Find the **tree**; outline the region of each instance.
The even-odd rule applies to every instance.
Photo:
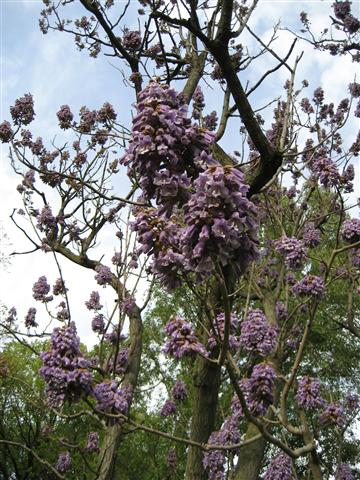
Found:
[[[113,1],[80,1],[87,15],[75,20],[63,16],[70,2],[45,2],[40,21],[41,31],[58,30],[73,35],[78,48],[88,50],[91,56],[110,55],[131,71],[126,83],[134,89],[135,113],[131,125],[124,126],[109,102],[96,111],[82,107],[77,118],[66,104],[57,113],[60,130],[64,130],[64,142],[49,148],[41,137],[34,140],[27,127],[35,117],[32,95],[27,93],[10,108],[11,119],[0,124],[0,140],[10,144],[10,159],[21,180],[18,190],[25,206],[11,217],[34,247],[55,259],[60,273],[52,288],[44,274],[33,286],[33,299],[43,304],[52,320],[61,324],[52,330],[49,346],[40,353],[28,340],[49,334],[38,326],[34,306],[27,313],[24,332],[17,322],[14,309],[2,324],[4,331],[40,355],[49,412],[72,421],[80,415],[93,419],[103,431],[96,472],[90,469],[87,478],[123,478],[121,451],[130,455],[139,430],[162,441],[142,437],[141,448],[151,459],[170,448],[166,461],[155,462],[153,476],[193,480],[231,478],[236,480],[312,478],[354,479],[359,443],[353,431],[359,408],[357,368],[359,336],[360,221],[353,198],[354,165],[350,161],[359,154],[359,136],[345,141],[346,123],[354,113],[353,100],[360,96],[360,85],[353,81],[338,106],[329,101],[322,86],[315,88],[311,98],[305,95],[310,82],[296,78],[303,54],[293,55],[296,42],[305,41],[336,56],[345,55],[358,63],[360,24],[347,1],[333,4],[333,29],[316,38],[306,13],[301,12],[302,29],[283,58],[273,48],[279,25],[267,43],[252,28],[251,19],[259,1],[140,1],[138,31],[125,26],[132,7],[128,1],[121,9]],[[92,354],[81,349],[61,268],[61,256],[95,273],[95,281],[116,296],[113,311],[105,313],[99,291],[92,291],[85,307],[93,313],[92,328],[99,340]],[[268,88],[267,81],[279,68],[288,71],[288,80],[260,110],[252,106],[251,97]],[[61,479],[71,474],[71,456],[68,450],[47,466]],[[110,261],[96,248],[102,236],[112,235],[115,251]],[[268,66],[254,81],[243,81],[259,59],[270,59]],[[208,84],[223,102],[218,110],[207,113]],[[165,404],[153,409],[159,398],[149,394],[160,381],[166,391]],[[128,168],[129,193],[118,195],[117,180]],[[146,278],[150,285],[147,299],[140,305],[135,294]],[[227,153],[224,140],[227,131],[235,132],[233,142],[241,152]],[[36,446],[25,444],[23,448],[39,459]],[[270,128],[266,127],[270,109],[273,117]],[[76,434],[86,429],[80,422]],[[54,308],[54,297],[62,298]],[[0,442],[11,445],[6,436]]]

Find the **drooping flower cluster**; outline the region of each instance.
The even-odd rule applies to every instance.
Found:
[[[298,404],[303,408],[307,410],[315,408],[319,406],[323,405],[324,402],[320,395],[320,390],[321,384],[318,379],[306,376],[299,379],[297,391],[295,398]]]
[[[57,278],[57,279],[53,287],[53,293],[55,296],[60,295],[65,295],[66,291],[68,290],[65,286],[65,284],[62,278]]]
[[[47,282],[47,278],[44,276],[40,276],[42,277],[39,277],[38,281],[34,283],[32,290],[33,292],[33,298],[38,301],[45,303],[49,302],[53,300],[53,296],[47,296],[47,295],[50,291],[50,286]]]
[[[197,86],[195,90],[192,98],[193,104],[193,109],[192,116],[195,120],[200,118],[200,114],[203,109],[205,105],[204,100],[204,96],[202,90],[200,86]]]
[[[284,453],[279,454],[279,455],[272,459],[264,476],[264,480],[292,480],[292,462],[290,457]]]
[[[177,359],[198,353],[202,355],[206,355],[205,349],[196,336],[191,325],[179,317],[175,316],[167,323],[164,330],[170,338],[167,341],[163,349],[164,353],[174,356]]]
[[[71,108],[67,105],[62,105],[56,115],[57,115],[59,122],[60,128],[65,129],[67,129],[71,127],[74,116],[70,109]]]
[[[188,268],[197,274],[200,279],[210,274],[214,269],[214,260],[224,266],[231,264],[243,272],[248,264],[258,256],[257,241],[257,234],[258,224],[256,216],[256,209],[253,203],[247,199],[248,187],[241,172],[235,168],[230,167],[214,166],[201,173],[195,182],[194,191],[184,209],[184,217],[187,225],[182,232],[182,251],[186,259]]]
[[[210,436],[208,442],[211,445],[220,445],[224,446],[233,445],[240,441],[241,435],[238,426],[238,420],[234,417],[227,417],[225,420],[223,425],[220,430],[213,432]],[[209,473],[208,480],[222,480],[225,478],[224,471],[224,466],[226,458],[225,451],[223,450],[216,450],[215,449],[204,453],[203,460],[203,466]]]
[[[34,328],[38,326],[38,325],[35,318],[36,316],[36,308],[32,308],[34,307],[30,308],[29,309],[25,318],[25,325],[27,328],[34,327]]]
[[[11,124],[7,121],[5,121],[0,124],[0,141],[4,143],[9,143],[12,138],[14,133],[11,127]]]
[[[325,407],[322,413],[318,416],[319,424],[323,426],[334,425],[340,427],[340,428],[344,426],[345,422],[344,413],[342,406],[337,403],[328,403]]]
[[[96,432],[90,432],[88,435],[87,439],[87,443],[85,447],[85,450],[90,453],[97,452],[101,451],[100,450],[99,445],[99,434]]]
[[[89,310],[94,310],[96,311],[101,310],[103,306],[100,303],[100,296],[98,292],[97,291],[93,291],[90,295],[90,299],[84,303]]]
[[[275,381],[277,377],[276,373],[272,365],[266,362],[255,365],[247,384],[249,399],[249,410],[255,415],[264,415],[274,400],[274,395]]]
[[[346,396],[346,408],[352,412],[357,411],[355,410],[360,409],[360,397],[358,394],[350,393]]]
[[[310,295],[321,298],[325,293],[325,287],[323,279],[317,276],[311,275],[307,275],[295,284],[292,288],[293,293],[299,296],[305,296]]]
[[[71,456],[69,452],[67,451],[68,452],[63,452],[59,454],[55,468],[61,473],[63,473],[69,470],[71,466]]]
[[[161,85],[153,81],[139,94],[136,108],[138,113],[133,121],[132,138],[122,162],[129,167],[129,173],[138,178],[145,200],[155,198],[163,205],[171,206],[175,203],[184,201],[187,197],[187,190],[190,185],[190,180],[197,172],[195,164],[209,161],[213,162],[208,145],[213,142],[213,137],[209,132],[201,130],[199,126],[192,123],[187,117],[187,108],[181,95],[167,85]]]
[[[268,355],[275,347],[277,342],[278,332],[277,327],[269,324],[263,312],[260,309],[248,310],[246,318],[241,324],[240,345],[248,352],[264,357]]]
[[[320,157],[316,158],[312,164],[312,168],[313,172],[317,175],[321,184],[326,188],[336,186],[338,185],[340,178],[340,174],[336,165],[334,161],[329,158],[324,156],[325,157]]]
[[[54,329],[51,336],[51,350],[43,352],[40,355],[44,366],[40,368],[40,374],[44,379],[46,383],[46,391],[48,398],[48,403],[53,406],[57,406],[61,404],[66,400],[77,400],[91,392],[91,388],[92,376],[89,370],[91,362],[85,358],[80,350],[80,340],[77,334],[74,322],[71,322],[69,326]]]
[[[289,268],[296,268],[300,267],[306,258],[307,252],[304,247],[303,242],[295,238],[291,238],[284,236],[278,240],[274,242],[275,249],[278,253],[284,257],[285,263]]]
[[[344,464],[344,463],[338,465],[335,474],[335,480],[355,480],[350,467],[348,464]]]
[[[141,36],[139,31],[133,31],[126,29],[123,36],[122,41],[122,43],[126,49],[133,51],[135,51],[139,49],[142,41]]]
[[[358,218],[352,218],[354,219],[346,220],[344,221],[341,229],[341,233],[344,240],[349,243],[354,243],[359,241],[360,239],[360,219]]]
[[[308,222],[304,224],[303,231],[303,242],[306,247],[313,248],[317,246],[320,242],[321,238],[321,234],[319,229],[316,228],[314,223],[312,222]]]
[[[109,412],[125,414],[128,412],[132,397],[132,388],[128,385],[121,388],[116,380],[106,381],[96,385],[92,391],[97,402],[95,406],[96,409],[102,412]]]
[[[95,277],[94,277],[98,284],[103,286],[107,284],[111,283],[113,275],[109,267],[102,265],[97,265],[95,269],[96,273]]]
[[[160,411],[160,415],[163,417],[165,417],[173,415],[176,413],[177,409],[176,405],[174,401],[170,399],[167,399],[162,407]]]
[[[105,325],[104,316],[101,314],[97,314],[92,320],[91,327],[94,332],[97,333],[101,334],[104,333],[105,329]]]
[[[37,227],[41,232],[45,232],[47,234],[56,231],[57,227],[57,222],[55,217],[53,216],[51,208],[49,205],[45,205],[38,216],[37,217]]]
[[[219,342],[222,343],[224,338],[225,322],[225,313],[221,313],[216,316],[214,328],[216,335],[212,332],[208,340],[208,346],[211,350],[214,349]],[[239,320],[236,314],[230,313],[230,332],[228,341],[228,345],[230,349],[235,349],[239,348],[239,341],[236,334],[238,328]]]
[[[10,107],[10,111],[13,121],[15,125],[27,125],[33,121],[35,115],[34,108],[34,104],[32,95],[30,94],[26,94],[15,101],[15,105]]]
[[[175,400],[181,402],[181,401],[185,401],[187,398],[187,391],[185,383],[181,380],[177,380],[174,385],[172,391],[172,395]]]

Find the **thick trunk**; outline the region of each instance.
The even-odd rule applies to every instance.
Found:
[[[102,447],[101,463],[97,480],[112,480],[115,478],[114,473],[117,454],[118,448],[120,442],[121,432],[121,425],[118,424],[108,425],[105,435]]]
[[[210,363],[202,358],[198,358],[194,378],[194,382],[195,390],[192,416],[191,433],[191,439],[202,443],[206,443],[210,435],[215,430],[215,423],[218,395],[220,384],[220,369],[218,365]],[[203,451],[198,448],[190,446],[188,452],[185,477],[186,480],[207,480],[207,475],[204,470],[202,462],[203,458]]]
[[[258,480],[260,477],[260,471],[265,450],[266,442],[263,437],[262,437],[241,449],[237,465],[232,477],[232,480]],[[259,432],[256,426],[249,424],[245,438],[246,441],[257,435]]]

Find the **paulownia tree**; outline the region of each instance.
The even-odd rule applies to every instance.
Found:
[[[131,456],[128,439],[140,431],[157,436],[169,446],[166,478],[255,480],[326,479],[349,480],[355,478],[359,442],[353,434],[359,407],[357,366],[359,339],[360,220],[353,195],[354,167],[351,159],[359,154],[359,135],[346,133],[346,122],[359,112],[360,85],[352,80],[338,106],[331,103],[322,87],[297,78],[296,72],[303,55],[294,55],[296,42],[307,41],[317,48],[359,63],[359,23],[349,1],[335,2],[321,38],[311,31],[311,20],[304,11],[300,16],[302,24],[285,56],[278,55],[274,46],[279,24],[267,42],[252,28],[251,17],[259,1],[139,0],[137,29],[126,26],[136,3],[80,0],[85,15],[77,19],[66,17],[72,1],[45,1],[39,25],[44,34],[54,29],[74,36],[77,47],[95,57],[101,53],[114,57],[121,65],[125,82],[134,95],[133,123],[126,126],[109,102],[95,111],[83,106],[77,116],[64,104],[56,114],[65,142],[49,147],[43,138],[34,138],[27,127],[35,117],[32,94],[18,98],[10,109],[11,119],[0,124],[0,140],[10,145],[10,160],[22,183],[17,187],[25,205],[11,216],[35,250],[42,250],[58,264],[59,278],[51,286],[45,274],[33,284],[33,298],[47,309],[53,330],[38,324],[35,306],[29,309],[22,328],[12,308],[1,325],[4,331],[39,354],[49,412],[71,421],[88,415],[99,427],[89,433],[87,450],[98,455],[97,469],[89,468],[86,478],[121,479],[117,457]],[[81,348],[61,267],[62,257],[93,272],[100,291],[90,292],[84,307],[94,316],[90,324],[99,341],[92,355]],[[273,73],[283,68],[289,76],[284,86],[276,86],[272,100],[261,108],[252,107],[252,98],[267,90]],[[71,442],[49,469],[59,478],[75,478],[71,462]],[[156,396],[148,394],[161,382],[169,396],[154,416]],[[97,247],[103,235],[113,235],[112,263]],[[103,308],[100,287],[113,291],[115,302],[110,313]],[[30,340],[51,334],[47,348],[40,352]],[[129,193],[118,195],[119,177],[128,175]],[[251,73],[259,60],[270,66],[255,79]],[[150,286],[146,300],[139,303],[137,292],[147,281]],[[17,446],[39,458],[36,447],[23,442]],[[212,112],[205,106],[215,94],[221,105]],[[232,154],[228,153],[226,135],[230,129]],[[143,319],[149,299],[153,308]]]

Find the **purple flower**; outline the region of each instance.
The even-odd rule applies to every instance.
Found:
[[[305,246],[311,248],[315,247],[320,243],[321,237],[321,233],[319,229],[315,228],[315,224],[312,222],[308,222],[304,224],[303,231],[303,242]]]
[[[97,119],[100,123],[104,123],[112,121],[115,121],[117,116],[113,107],[110,103],[106,102],[105,102],[102,107],[102,108],[98,110],[97,115]]]
[[[43,276],[39,277],[38,281],[34,283],[32,290],[33,292],[33,298],[38,301],[45,303],[49,302],[53,300],[53,296],[47,296],[50,290],[50,286],[47,282],[47,280],[46,276]]]
[[[299,268],[305,260],[307,253],[306,249],[304,247],[303,242],[295,238],[291,238],[284,236],[278,240],[274,242],[275,249],[279,254],[283,256],[285,260],[285,264],[290,268]]]
[[[87,452],[91,453],[100,451],[99,444],[99,434],[96,432],[90,432],[88,435],[87,439],[87,443],[85,448]]]
[[[82,133],[90,133],[93,128],[94,128],[96,121],[96,111],[91,111],[85,107],[83,105],[80,110],[80,118],[79,131]]]
[[[163,417],[165,417],[173,415],[176,413],[177,409],[176,405],[174,401],[170,399],[166,400],[160,411],[160,415]]]
[[[60,295],[65,295],[68,289],[65,286],[64,282],[62,278],[58,278],[55,283],[53,287],[53,293],[55,296]]]
[[[249,310],[245,320],[242,322],[241,326],[240,345],[248,352],[264,357],[271,353],[271,352],[276,346],[278,335],[278,330],[276,327],[269,324],[263,312],[259,309],[255,309],[253,310]]]
[[[57,230],[57,222],[55,217],[53,216],[51,208],[49,205],[45,205],[38,216],[37,217],[37,227],[41,232],[45,232],[46,234],[50,233],[58,231]]]
[[[111,283],[112,279],[113,276],[109,267],[102,265],[97,265],[95,269],[96,272],[95,279],[99,285],[105,285]]]
[[[69,452],[67,451],[68,452],[63,452],[59,454],[57,462],[55,467],[59,472],[63,473],[69,470],[71,466],[71,456]]]
[[[105,330],[105,326],[104,317],[102,314],[98,314],[93,318],[91,326],[92,330],[96,333],[103,334]]]
[[[311,165],[312,170],[318,177],[320,182],[325,188],[337,186],[340,179],[340,175],[337,167],[334,161],[329,158],[320,156],[313,161]]]
[[[40,354],[43,364],[39,371],[46,383],[46,392],[49,405],[54,406],[59,406],[66,400],[75,401],[90,393],[92,386],[92,376],[88,369],[91,362],[85,358],[80,350],[80,340],[77,334],[74,322],[71,322],[69,326],[54,329],[51,336],[51,349]]]
[[[7,121],[5,121],[0,124],[0,141],[4,143],[8,143],[12,138],[14,133],[11,127],[11,124]]]
[[[307,410],[315,408],[324,404],[324,402],[320,395],[320,388],[321,384],[318,379],[307,376],[300,378],[298,383],[298,387],[297,392],[295,398],[298,404],[303,408]]]
[[[104,412],[113,411],[116,413],[127,414],[132,398],[132,389],[129,385],[119,388],[119,383],[114,380],[110,381],[106,381],[96,385],[93,391],[94,396],[97,402],[95,406],[96,409]]]
[[[133,51],[139,50],[140,46],[141,48],[142,39],[139,31],[133,31],[126,29],[122,39],[122,43],[126,49]]]
[[[349,243],[354,243],[359,241],[360,239],[360,219],[356,218],[351,219],[347,220],[344,221],[341,229],[341,233],[344,240],[345,241]]]
[[[172,394],[173,398],[177,401],[185,401],[187,398],[187,391],[185,383],[181,380],[177,380],[174,385],[172,390]]]
[[[200,114],[203,109],[205,105],[204,100],[204,96],[202,90],[200,86],[196,86],[192,99],[193,103],[193,110],[192,115],[194,119],[198,119],[200,118]]]
[[[93,291],[90,295],[90,299],[89,300],[85,302],[85,306],[90,310],[96,310],[94,311],[100,310],[104,307],[100,304],[100,296],[98,292],[97,291]]]
[[[248,381],[249,405],[251,412],[256,415],[264,415],[274,400],[274,395],[275,381],[277,376],[272,364],[264,362],[264,363],[256,364]]]
[[[352,473],[351,469],[349,465],[344,463],[338,465],[335,474],[335,480],[355,480],[355,478]]]
[[[166,460],[166,465],[171,469],[175,469],[177,465],[177,461],[176,450],[175,448],[172,448],[168,450]]]
[[[35,318],[36,316],[36,308],[29,308],[29,309],[25,317],[25,326],[28,328],[32,327],[36,328],[38,325]]]
[[[305,296],[310,295],[321,298],[325,293],[325,287],[323,279],[317,276],[311,275],[307,275],[295,284],[292,288],[292,292],[296,295],[301,296]]]
[[[35,115],[34,108],[34,104],[32,95],[30,94],[26,94],[15,101],[15,105],[10,107],[10,111],[13,121],[15,125],[27,125],[33,121]]]
[[[342,20],[351,12],[351,2],[346,0],[347,1],[337,1],[332,5],[334,12],[335,16],[339,19]]]
[[[215,131],[217,127],[218,121],[217,111],[213,111],[209,114],[204,116],[203,119],[203,123],[205,127],[206,128],[210,131]]]
[[[334,425],[340,428],[342,428],[345,424],[344,411],[342,407],[337,403],[328,403],[325,407],[322,413],[319,415],[318,420],[321,426]]]
[[[214,327],[216,333],[216,337],[212,332],[208,340],[208,346],[211,350],[215,348],[218,344],[223,342],[224,337],[225,323],[225,316],[223,312],[217,315],[215,322]],[[230,349],[235,349],[239,348],[240,342],[239,344],[239,340],[235,337],[239,322],[237,315],[231,313],[230,318],[230,333],[228,342]]]
[[[355,411],[360,408],[360,396],[357,394],[351,394],[351,393],[347,395],[346,400],[346,405],[347,409],[351,411],[351,412]]]
[[[59,122],[60,128],[65,129],[67,129],[71,127],[71,123],[74,117],[68,105],[62,105],[56,115],[57,115]]]
[[[272,459],[265,473],[264,480],[292,480],[292,462],[290,457],[284,453],[282,453]]]
[[[202,355],[207,355],[204,346],[200,343],[193,330],[190,324],[179,317],[174,316],[167,324],[164,329],[166,334],[170,337],[167,341],[163,349],[164,353],[168,354],[178,359],[198,353]]]

